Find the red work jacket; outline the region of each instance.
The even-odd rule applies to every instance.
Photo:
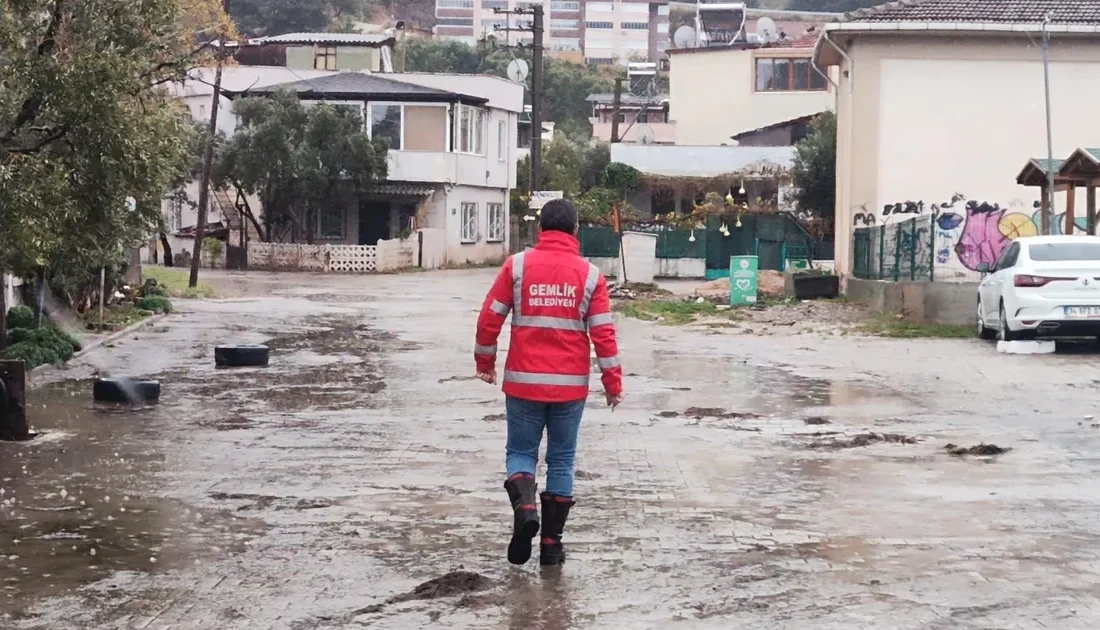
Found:
[[[478,372],[487,372],[495,367],[497,340],[508,314],[512,314],[510,343],[503,379],[503,390],[508,396],[540,402],[569,402],[587,398],[591,365],[591,342],[595,348],[604,387],[608,395],[622,394],[622,374],[606,282],[599,270],[580,255],[578,240],[560,230],[540,233],[537,247],[510,257],[502,267],[482,307],[477,326],[475,357]]]

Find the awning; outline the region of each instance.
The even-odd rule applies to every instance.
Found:
[[[365,193],[372,195],[403,196],[416,196],[427,197],[432,195],[436,191],[437,186],[433,184],[407,183],[396,182],[375,185],[370,187]]]

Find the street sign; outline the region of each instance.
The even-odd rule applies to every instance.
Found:
[[[539,210],[549,201],[556,199],[560,199],[564,198],[564,191],[532,191],[529,203],[529,208],[535,210]]]
[[[730,305],[735,306],[756,303],[758,286],[758,256],[732,256],[730,266]]]

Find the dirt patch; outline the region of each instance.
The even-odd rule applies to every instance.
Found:
[[[951,456],[966,456],[970,455],[979,456],[989,456],[1000,455],[1009,452],[1011,448],[1000,447],[994,444],[988,444],[983,443],[968,448],[952,444],[946,444],[944,448]]]
[[[828,419],[821,417],[815,417],[804,418],[804,423],[807,425],[826,425],[831,423]]]
[[[864,447],[879,443],[900,444],[917,444],[917,439],[913,437],[894,433],[870,433],[858,434],[848,438],[835,438],[828,440],[809,443],[806,448],[817,450],[839,450]]]
[[[458,602],[459,606],[474,607],[477,601],[471,594],[485,591],[497,585],[496,581],[474,572],[458,570],[420,584],[411,591],[391,597],[384,602],[359,609],[352,612],[351,616],[376,613],[382,612],[387,605],[418,600],[429,600],[460,595],[467,595]],[[484,603],[485,607],[492,603]]]
[[[499,592],[492,593],[468,594],[463,596],[456,604],[456,608],[479,609],[502,606],[506,603],[506,594]]]
[[[683,412],[683,416],[697,420],[706,418],[729,419],[734,419],[757,418],[762,417],[758,414],[749,412],[738,412],[728,411],[722,408],[691,407]]]
[[[483,421],[494,422],[506,421],[506,414],[502,413],[497,414],[490,414],[483,417]]]
[[[581,480],[593,480],[602,477],[602,475],[581,470],[575,470],[575,478]]]

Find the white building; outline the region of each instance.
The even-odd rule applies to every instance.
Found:
[[[1047,157],[1046,113],[1041,43],[1044,17],[1050,13],[1050,95],[1054,159],[1061,160],[1079,146],[1100,146],[1100,119],[1094,114],[1100,93],[1100,2],[1072,3],[1056,0],[927,0],[913,3],[893,3],[849,14],[843,21],[827,24],[814,59],[818,66],[837,66],[837,105],[836,268],[843,273],[853,273],[853,230],[921,217],[932,222],[935,280],[975,280],[980,263],[993,263],[1014,237],[1037,233],[1039,190],[1018,185],[1015,177],[1030,159]],[[1053,233],[1064,233],[1065,196],[1060,193],[1052,224]],[[1085,194],[1082,190],[1075,207],[1085,208]]]
[[[269,96],[280,90],[291,90],[307,103],[330,102],[360,107],[370,135],[385,135],[390,141],[388,178],[366,194],[322,210],[312,229],[316,243],[359,245],[374,245],[380,240],[393,238],[412,228],[442,229],[446,236],[444,263],[486,262],[504,258],[508,251],[508,200],[516,181],[517,121],[523,106],[523,86],[492,76],[308,71],[266,67],[227,68],[223,81],[227,94],[219,114],[219,130],[232,135],[238,123],[232,112],[232,100],[247,96]],[[199,76],[182,87],[179,93],[196,119],[207,119],[209,71],[199,71]],[[176,230],[194,225],[194,212],[165,203],[167,223]],[[300,243],[305,236],[292,230],[280,239]],[[258,199],[247,200],[255,215],[260,216]],[[172,245],[190,250],[190,243],[180,240]],[[227,195],[212,195],[214,205]],[[197,184],[188,192],[197,200]],[[218,222],[217,207],[209,222]]]

